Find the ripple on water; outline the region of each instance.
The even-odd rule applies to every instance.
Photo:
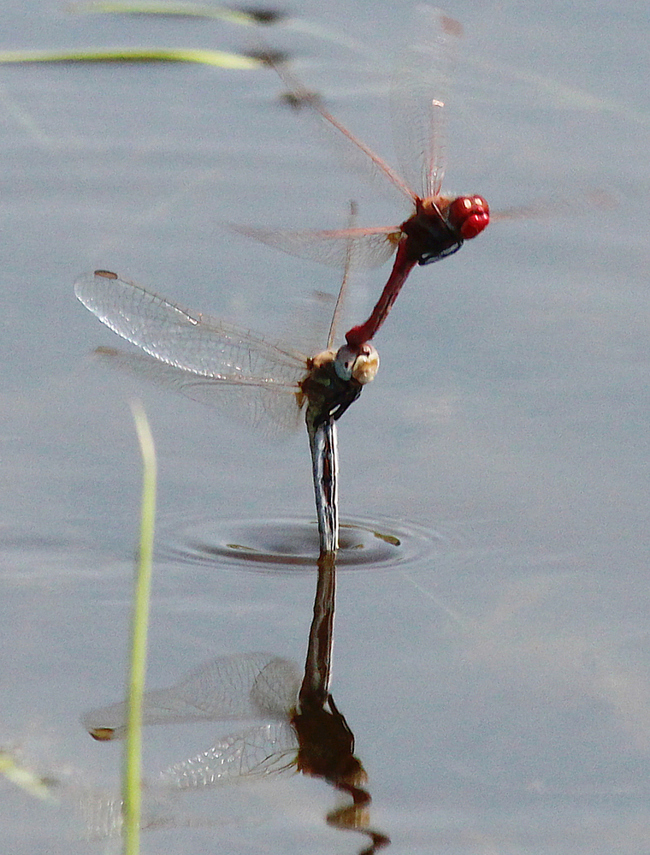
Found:
[[[268,520],[196,520],[163,530],[160,557],[182,563],[228,569],[238,568],[258,572],[283,573],[314,572],[319,551],[316,520],[288,518]],[[341,570],[392,570],[419,561],[438,550],[444,538],[435,532],[406,522],[381,519],[348,518],[341,523],[337,567]]]

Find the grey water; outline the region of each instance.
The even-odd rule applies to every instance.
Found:
[[[369,778],[372,825],[392,838],[390,853],[646,853],[649,828],[650,646],[648,639],[649,230],[645,201],[649,187],[646,21],[638,4],[524,3],[446,4],[466,29],[450,106],[448,190],[484,194],[494,211],[555,201],[558,213],[498,220],[453,258],[413,272],[376,342],[382,360],[379,375],[340,422],[342,522],[362,525],[361,543],[378,550],[378,560],[339,575],[333,689]],[[226,230],[225,223],[329,228],[344,224],[351,197],[358,201],[361,225],[399,223],[405,214],[343,167],[303,120],[278,102],[281,87],[271,71],[242,72],[192,65],[0,66],[0,212],[3,239],[0,390],[1,598],[0,742],[29,767],[60,779],[62,792],[117,792],[121,747],[92,742],[79,721],[85,711],[122,699],[141,468],[127,400],[135,393],[144,401],[159,451],[159,553],[153,591],[149,687],[164,687],[210,658],[260,651],[303,662],[316,580],[303,565],[258,573],[231,559],[233,544],[303,555],[314,508],[305,431],[280,441],[190,402],[101,369],[89,356],[94,347],[118,343],[74,298],[72,281],[93,268],[112,269],[178,302],[309,349],[322,346],[329,316],[313,295],[338,291],[340,272],[283,255]],[[383,2],[323,5],[307,0],[294,11],[332,37],[289,26],[264,31],[265,40],[294,53],[297,73],[327,97],[333,112],[390,160],[388,78],[409,21],[402,5]],[[144,852],[358,852],[364,841],[325,824],[334,795],[324,783],[295,775],[202,793],[208,824],[170,824],[144,836]],[[58,2],[3,4],[0,49],[166,44],[235,50],[257,46],[257,32],[217,22],[71,14]],[[4,851],[86,853],[119,851],[120,840],[85,837],[84,821],[67,802],[43,803],[1,780]],[[146,733],[147,775],[205,748],[227,731],[206,723],[155,728]],[[354,276],[346,319],[364,319],[389,272],[387,267]],[[372,537],[374,531],[398,538],[400,546]]]

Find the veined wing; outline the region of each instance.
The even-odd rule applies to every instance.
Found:
[[[201,314],[187,310],[135,284],[118,278],[116,274],[105,271],[97,271],[76,280],[75,291],[78,299],[106,325],[119,335],[162,362],[187,372],[216,381],[269,386],[295,384],[306,375],[306,357],[289,347],[268,341],[261,336]]]
[[[394,145],[400,170],[411,186],[425,197],[438,195],[442,185],[446,163],[447,99],[462,29],[461,24],[438,9],[423,5],[416,9],[413,30],[413,41],[405,50],[394,75],[391,96]]]
[[[95,350],[93,355],[112,368],[116,368],[166,389],[179,393],[192,400],[219,410],[228,416],[262,431],[267,436],[279,436],[298,429],[303,419],[304,402],[299,395],[299,386],[295,383],[267,382],[265,378],[217,377],[193,373],[161,361],[145,353],[124,351],[112,348],[100,347]]]
[[[240,733],[222,738],[209,749],[190,758],[172,765],[161,773],[161,781],[165,786],[181,789],[197,789],[248,778],[260,777],[296,768],[298,745],[297,735],[287,719],[282,722],[274,722],[248,729]]]
[[[402,234],[399,226],[325,230],[301,230],[295,231],[258,228],[234,224],[230,226],[233,230],[294,256],[341,268],[346,267],[376,267],[386,262],[394,252]]]
[[[402,178],[387,162],[353,134],[335,117],[326,109],[320,96],[308,90],[288,68],[284,63],[275,63],[274,67],[291,96],[293,101],[299,110],[306,109],[316,116],[327,133],[329,140],[337,146],[343,163],[352,170],[374,179],[378,177],[384,187],[391,187],[402,200],[406,199],[412,203],[416,201],[415,193]]]
[[[178,723],[204,720],[215,721],[257,719],[288,720],[295,710],[302,677],[297,665],[289,660],[263,653],[219,657],[204,664],[170,687],[146,692],[143,703],[143,725]],[[82,723],[93,736],[101,741],[123,738],[125,734],[127,710],[123,702],[92,710],[83,716]]]
[[[287,771],[296,771],[298,748],[297,736],[289,720],[249,728],[238,734],[225,737],[203,753],[172,765],[161,772],[158,782],[143,784],[141,829],[146,830],[202,825],[218,824],[220,819],[204,813],[191,813],[178,802],[179,791],[205,788],[220,784],[231,784]],[[124,833],[123,797],[77,787],[72,789],[70,796],[91,838],[114,838]]]

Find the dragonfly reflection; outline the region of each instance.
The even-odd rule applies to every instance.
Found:
[[[268,341],[262,336],[199,313],[187,310],[109,271],[99,270],[76,280],[75,292],[80,301],[114,332],[141,348],[146,354],[136,354],[101,348],[96,352],[113,363],[178,391],[190,398],[216,406],[230,393],[246,397],[247,414],[255,424],[266,416],[283,427],[297,425],[302,410],[309,435],[317,510],[321,553],[338,549],[337,442],[335,422],[359,396],[363,386],[374,378],[380,360],[372,344],[345,345],[335,351],[332,347],[336,309],[326,349],[310,357],[285,344]],[[228,401],[230,407],[237,406],[231,395]]]
[[[260,720],[264,722],[220,739],[207,750],[172,765],[161,773],[161,791],[200,790],[218,784],[294,771],[321,778],[350,797],[352,802],[327,813],[327,822],[334,827],[362,832],[368,836],[371,843],[360,852],[368,855],[389,844],[389,838],[369,827],[370,795],[364,787],[367,777],[361,762],[354,754],[354,736],[330,693],[331,665],[335,592],[335,557],[331,554],[320,558],[317,589],[304,674],[289,660],[263,653],[222,657],[209,661],[169,688],[145,692],[142,722],[147,725],[197,721]],[[122,703],[94,710],[83,717],[83,724],[97,741],[113,740],[125,736],[126,706]],[[173,824],[173,820],[158,815],[154,824],[158,826]]]

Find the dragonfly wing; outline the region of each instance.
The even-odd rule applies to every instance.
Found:
[[[218,657],[207,662],[170,687],[146,692],[143,703],[143,724],[147,725],[190,722],[203,720],[218,721],[262,718],[280,720],[288,718],[295,709],[302,676],[299,667],[291,661],[263,653]],[[92,710],[82,717],[82,723],[91,734],[106,739],[121,738],[125,736],[127,709],[123,702]]]
[[[124,832],[124,801],[121,795],[115,795],[95,789],[76,787],[68,794],[62,794],[71,799],[80,818],[87,838],[94,840],[106,838],[119,838]],[[168,827],[174,828],[195,823],[192,816],[179,812],[177,805],[178,795],[160,787],[154,788],[143,781],[142,796],[142,809],[140,826],[144,831]],[[113,847],[107,847],[101,851],[113,852]]]
[[[115,274],[104,271],[97,271],[76,280],[75,291],[77,298],[108,327],[158,360],[188,372],[215,380],[232,382],[263,381],[270,385],[276,382],[298,382],[306,371],[306,357],[289,347],[269,341],[253,332],[222,322],[203,314],[187,310],[135,284],[121,279]]]
[[[297,430],[303,419],[297,396],[299,389],[297,384],[232,381],[195,374],[160,361],[146,354],[101,347],[94,352],[94,356],[112,368],[116,368],[166,389],[179,393],[192,400],[219,410],[238,421],[261,431],[264,435],[281,437],[286,433]]]
[[[350,267],[377,267],[386,262],[394,252],[402,234],[400,226],[328,230],[303,230],[297,231],[275,230],[236,225],[229,225],[233,230],[294,256],[341,268],[349,264]]]
[[[416,11],[411,44],[407,47],[395,71],[391,95],[394,144],[400,169],[410,185],[425,197],[438,195],[443,181],[446,163],[447,100],[460,39],[462,35],[462,25],[440,10],[421,5]]]
[[[274,67],[288,92],[293,106],[300,112],[317,118],[316,128],[322,132],[321,136],[337,153],[341,161],[347,168],[368,179],[382,192],[389,190],[392,198],[398,197],[403,204],[405,199],[411,203],[415,203],[415,194],[403,179],[388,163],[361,140],[354,135],[335,117],[326,108],[322,98],[307,88],[284,63],[275,63]]]
[[[161,781],[166,787],[182,789],[197,789],[248,778],[262,777],[295,768],[298,751],[297,736],[290,723],[286,721],[266,724],[248,729],[241,733],[225,737],[206,751],[170,766],[161,773]]]

